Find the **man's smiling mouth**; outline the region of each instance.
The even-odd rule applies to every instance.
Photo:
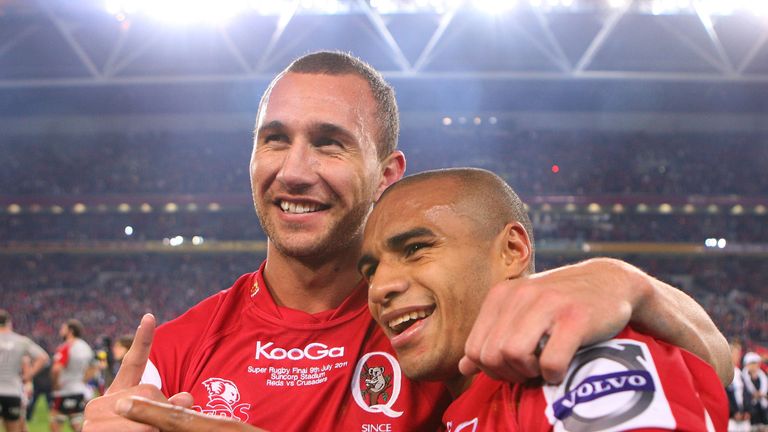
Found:
[[[328,208],[328,206],[316,203],[306,202],[292,202],[281,200],[278,203],[279,206],[284,213],[297,214],[301,214],[310,213],[326,209]]]
[[[417,322],[431,315],[434,311],[434,307],[431,308],[408,312],[394,318],[387,323],[388,327],[396,334],[400,334]]]

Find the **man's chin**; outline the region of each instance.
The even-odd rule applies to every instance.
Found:
[[[329,245],[316,237],[312,239],[292,239],[285,241],[272,241],[272,243],[279,252],[286,256],[299,259],[316,257],[322,255],[328,255],[329,249]]]

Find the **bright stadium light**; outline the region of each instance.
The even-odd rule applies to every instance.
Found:
[[[514,0],[474,0],[470,3],[477,9],[490,14],[495,15],[506,13],[515,8],[517,2]]]
[[[710,15],[717,15],[724,16],[731,15],[739,11],[753,14],[759,16],[764,16],[768,15],[768,2],[752,0],[698,0],[698,5],[701,10]]]
[[[143,14],[157,20],[172,24],[182,25],[196,23],[222,24],[250,8],[248,0],[120,0],[105,0],[105,9],[111,14],[117,16],[124,15]]]

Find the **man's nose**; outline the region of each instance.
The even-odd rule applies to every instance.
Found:
[[[277,180],[290,190],[300,189],[312,184],[316,176],[316,167],[318,163],[312,151],[310,145],[302,140],[298,140],[290,145],[286,152],[279,171],[277,175]]]
[[[405,273],[395,265],[391,265],[381,261],[377,266],[375,274],[369,286],[369,300],[375,304],[385,305],[400,294],[406,291],[410,285],[409,279]]]

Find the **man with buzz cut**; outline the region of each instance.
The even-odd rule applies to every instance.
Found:
[[[721,383],[712,367],[689,352],[649,337],[628,326],[610,340],[582,348],[573,359],[562,383],[551,385],[541,383],[513,384],[497,381],[482,373],[472,376],[461,375],[458,367],[475,318],[485,312],[489,288],[505,281],[548,276],[534,273],[533,228],[520,199],[502,179],[487,171],[475,169],[452,169],[421,173],[401,180],[382,195],[367,222],[359,268],[369,285],[369,304],[373,317],[381,326],[393,345],[404,373],[411,379],[445,382],[454,400],[442,417],[446,431],[594,431],[655,430],[726,431],[728,422],[727,400]],[[549,335],[550,340],[569,331],[566,326]],[[529,307],[523,300],[515,308]]]
[[[145,316],[116,379],[104,397],[94,399],[86,409],[86,431],[141,431],[154,430],[121,417],[131,396],[141,396],[211,415],[207,420],[215,424],[225,418],[275,431],[422,431],[436,428],[450,396],[441,384],[412,381],[404,377],[389,341],[367,312],[367,286],[357,271],[366,219],[381,193],[404,175],[406,157],[397,148],[399,117],[393,89],[374,68],[347,53],[315,52],[295,60],[273,80],[262,97],[257,115],[250,169],[254,207],[268,240],[266,260],[254,272],[241,276],[232,287],[202,301],[180,317],[158,328],[154,339],[154,318]],[[468,375],[480,369],[510,382],[538,376],[559,383],[578,346],[610,338],[630,322],[642,324],[654,335],[687,348],[715,364],[729,383],[731,372],[727,343],[700,306],[685,294],[646,275],[638,276],[632,267],[594,262],[582,268],[565,268],[527,283],[537,286],[529,291],[539,298],[524,311],[516,310],[516,288],[510,286],[476,322],[460,367]],[[549,343],[539,357],[533,355],[540,337],[551,332]],[[601,311],[601,320],[585,318],[595,311]],[[169,417],[179,419],[179,412],[170,410]],[[568,327],[568,335],[556,329]]]
[[[6,311],[0,308],[0,412],[6,432],[23,432],[25,424],[22,409],[23,383],[29,382],[36,373],[48,364],[50,357],[42,348],[27,337],[14,332],[10,314]],[[25,370],[22,366],[26,357],[32,360]]]

